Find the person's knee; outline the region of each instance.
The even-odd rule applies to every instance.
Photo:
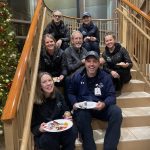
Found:
[[[81,125],[82,124],[87,123],[91,121],[91,116],[89,112],[85,110],[77,110],[75,113],[75,119],[77,123]]]
[[[46,133],[47,134],[43,134],[39,140],[39,147],[44,149],[47,150],[48,147],[52,147],[52,149],[59,149],[59,145],[60,146],[58,139],[57,141],[57,136],[50,136],[50,135]]]
[[[89,42],[85,42],[84,41],[83,46],[87,51],[90,51],[91,49],[90,43]]]
[[[111,107],[111,115],[113,119],[114,121],[114,119],[120,122],[122,122],[122,112],[120,108],[118,106],[114,105]]]

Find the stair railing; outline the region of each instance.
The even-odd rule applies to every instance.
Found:
[[[38,3],[28,34],[26,40],[17,68],[13,81],[3,112],[1,119],[2,119],[4,126],[5,145],[5,149],[8,150],[19,150],[22,139],[23,131],[25,127],[25,120],[28,110],[29,99],[31,92],[31,88],[32,88],[31,84],[34,79],[35,81],[34,73],[35,75],[35,65],[38,64],[35,60],[39,47],[39,43],[40,43],[39,39],[41,28],[43,9],[42,4],[42,0],[39,0]],[[27,137],[29,138],[30,143],[27,149],[25,150],[31,150],[33,145],[32,140],[32,136]]]
[[[143,11],[144,11],[147,15],[150,10],[150,1],[148,0],[127,0],[130,2],[134,5],[138,7],[139,9]]]
[[[120,9],[118,8],[116,9],[118,14],[119,19],[120,23],[119,21],[119,31],[120,35],[122,30],[122,33],[124,46],[128,49],[131,56],[136,63],[136,65],[140,73],[141,77],[144,77],[144,79],[148,84],[149,87],[146,88],[150,88],[150,33],[150,28],[147,26],[144,27],[146,21],[148,25],[149,23],[150,17],[146,16],[145,14],[141,16],[145,19],[145,22],[141,22],[141,19],[140,21],[140,25],[136,22],[135,21],[129,12],[130,11],[126,11],[124,7],[121,7],[124,9]],[[138,10],[135,11],[138,13]],[[123,0],[121,1],[125,1],[127,0]],[[138,14],[139,15],[142,13]]]
[[[135,23],[144,31],[148,34],[150,33],[150,17],[144,12],[139,9],[141,8],[139,8],[130,2],[131,1],[125,0],[121,0],[121,9],[122,11],[126,11],[128,15],[129,18]]]

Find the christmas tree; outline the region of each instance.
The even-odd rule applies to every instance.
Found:
[[[7,99],[7,96],[11,86],[12,80],[14,76],[17,64],[18,64],[19,55],[17,47],[17,43],[15,38],[15,34],[11,21],[12,14],[11,14],[7,4],[0,2],[0,117],[2,113],[2,108],[3,108]]]

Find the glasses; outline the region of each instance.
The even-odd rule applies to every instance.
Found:
[[[53,17],[57,18],[61,18],[63,16],[59,15],[53,15]]]

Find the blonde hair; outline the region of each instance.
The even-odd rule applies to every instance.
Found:
[[[37,84],[36,91],[37,96],[35,100],[35,103],[38,104],[42,104],[45,100],[45,96],[43,91],[41,87],[41,79],[43,75],[48,75],[53,79],[51,74],[50,74],[47,72],[39,72],[37,80]],[[56,89],[54,85],[54,89],[50,96],[50,98],[55,98],[55,93]]]
[[[50,38],[51,39],[56,43],[56,40],[52,34],[46,33],[48,34],[43,35],[42,46],[42,48],[46,50],[45,41],[46,38]],[[56,50],[56,45],[55,48]]]

